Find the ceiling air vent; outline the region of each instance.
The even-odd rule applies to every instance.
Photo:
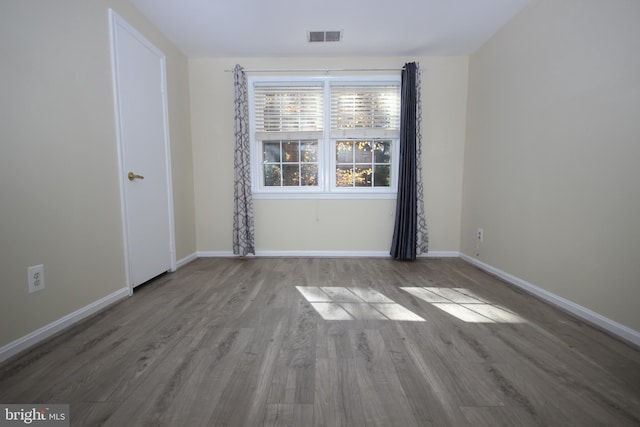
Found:
[[[308,34],[308,41],[313,43],[316,42],[337,42],[341,41],[341,31],[310,31]]]

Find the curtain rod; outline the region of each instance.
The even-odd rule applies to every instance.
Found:
[[[323,69],[245,69],[244,71],[248,73],[278,72],[323,72],[327,74],[331,72],[362,72],[367,71],[378,72],[399,71],[404,70],[404,66],[399,68],[345,68]],[[233,72],[233,69],[225,69],[224,72]]]

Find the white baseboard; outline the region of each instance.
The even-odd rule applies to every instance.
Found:
[[[238,256],[232,253],[234,252],[228,251],[198,251],[197,253],[197,257],[202,258],[217,258],[235,257]],[[248,257],[252,257],[255,255],[248,255]]]
[[[249,258],[254,257],[337,257],[374,257],[378,258],[391,256],[387,252],[375,251],[256,251],[255,255],[251,254],[244,256]],[[231,252],[217,251],[202,251],[198,253],[198,257],[234,257],[238,256]]]
[[[256,251],[256,257],[312,257],[329,258],[366,257],[381,258],[390,257],[389,252],[379,251]]]
[[[324,257],[347,258],[367,257],[374,258],[390,258],[389,252],[385,251],[256,251],[256,255],[249,255],[246,257]],[[449,251],[434,251],[418,256],[421,258],[436,258],[459,257],[459,252]],[[197,253],[197,257],[232,257],[236,256],[232,252],[216,251],[202,251]]]
[[[456,258],[460,256],[460,253],[456,251],[430,251],[425,254],[419,255],[418,258]]]
[[[181,259],[176,262],[176,268],[179,268],[193,261],[199,257],[197,256],[199,256],[197,252],[192,253],[192,254],[185,257]]]
[[[129,296],[129,288],[125,287],[90,304],[51,323],[0,348],[0,362],[12,357],[25,350],[41,342],[68,327]]]
[[[526,281],[503,271],[481,261],[471,256],[461,253],[460,257],[473,265],[502,279],[509,283],[518,287],[568,312],[637,346],[640,346],[640,332],[634,330],[605,317],[589,309],[550,292]]]

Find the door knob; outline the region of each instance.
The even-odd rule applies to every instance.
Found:
[[[136,179],[144,179],[144,176],[139,175],[132,173],[134,172],[129,172],[128,174],[128,178],[131,182],[132,181]]]

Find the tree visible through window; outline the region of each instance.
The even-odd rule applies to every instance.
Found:
[[[347,141],[341,140],[336,142],[336,187],[391,187],[391,140],[381,141],[374,140],[366,141]]]
[[[280,141],[268,141],[263,141],[264,185],[268,187],[314,186],[318,186],[318,142],[314,140]]]

